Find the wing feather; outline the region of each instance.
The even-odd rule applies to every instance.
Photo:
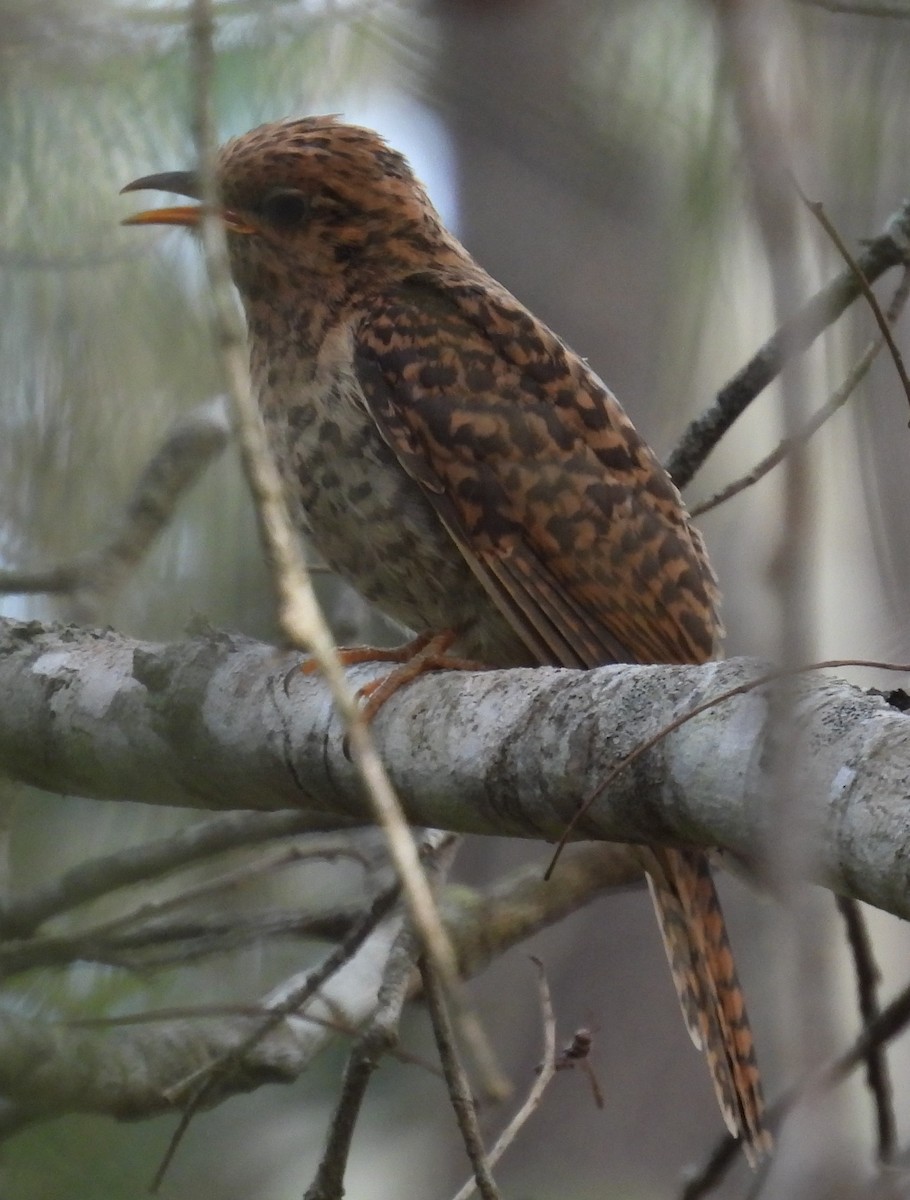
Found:
[[[538,662],[586,668],[609,662],[699,662],[711,657],[720,634],[716,585],[703,546],[674,487],[604,385],[555,336],[485,275],[473,281],[462,274],[453,279],[422,277],[370,302],[369,315],[356,332],[355,367],[366,404],[385,440],[432,504],[441,522],[497,607]],[[687,1026],[706,1054],[720,1107],[730,1130],[743,1136],[751,1160],[770,1145],[762,1124],[762,1098],[750,1031],[706,856],[702,852],[654,848],[643,852],[658,919]]]
[[[719,632],[716,585],[701,544],[675,489],[612,395],[574,354],[506,292],[488,280],[472,281],[421,276],[371,300],[355,333],[355,368],[368,410],[404,468],[419,483],[451,537],[508,622],[539,661],[575,667],[626,661],[700,661],[711,656]]]

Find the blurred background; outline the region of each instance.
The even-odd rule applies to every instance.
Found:
[[[283,116],[332,112],[377,129],[408,155],[446,220],[485,267],[592,362],[661,456],[776,326],[769,263],[757,228],[735,112],[736,76],[722,37],[724,4],[679,0],[219,0],[215,100],[222,137]],[[184,7],[141,0],[0,0],[0,567],[41,568],[98,548],[170,423],[220,389],[198,251],[180,231],[123,230],[117,223],[137,205],[117,191],[140,174],[191,166],[189,57]],[[510,1198],[644,1200],[675,1195],[682,1167],[701,1158],[722,1130],[705,1069],[686,1036],[645,891],[612,896],[533,940],[551,981],[562,1034],[590,1025],[604,1111],[576,1073],[561,1075],[497,1174]],[[766,61],[791,114],[798,180],[853,246],[878,232],[906,193],[910,11],[794,1],[773,6],[775,37]],[[811,443],[810,604],[816,656],[910,660],[907,407],[890,360],[882,356],[855,396]],[[233,452],[210,466],[139,570],[88,616],[141,638],[178,639],[195,617],[266,640],[277,635],[254,520]],[[265,1089],[197,1117],[161,1190],[167,1200],[287,1200],[304,1192],[315,1166],[346,1048],[340,1045],[294,1086]],[[467,1171],[441,1084],[415,1069],[388,1062],[376,1078],[355,1146],[347,1195],[375,1199],[451,1195]],[[129,1125],[73,1116],[25,1130],[0,1150],[2,1200],[110,1200],[143,1195],[174,1122]],[[28,974],[8,984],[0,1003],[44,1016],[118,1014],[196,999],[254,999],[306,959],[307,948],[267,945],[188,968],[141,974],[94,966]],[[83,859],[165,833],[189,819],[175,810],[95,803],[6,790],[7,886],[21,891]],[[779,634],[770,565],[785,513],[775,472],[700,520],[725,594],[727,653],[775,657]],[[771,1098],[791,1082],[806,1012],[797,1012],[775,905],[726,874],[720,882]],[[480,1012],[518,1088],[527,1087],[540,1054],[536,988],[524,946],[493,967],[472,987]],[[859,1028],[851,973],[831,898],[826,896],[811,970],[826,1052],[840,1051]],[[784,425],[773,387],[748,411],[686,491],[693,504],[748,470],[779,441]],[[807,1166],[807,1179],[829,1170],[846,1196],[868,1171],[873,1119],[860,1087],[850,1085],[826,1114],[830,1158]],[[870,311],[858,304],[817,346],[803,379],[807,412],[821,405],[874,332]],[[472,841],[456,869],[466,882],[490,881],[518,862],[548,858],[545,847]],[[909,938],[896,919],[872,917],[887,995],[906,984]],[[821,229],[806,222],[801,272],[807,294],[843,266]],[[330,581],[322,589],[340,639],[378,634],[360,601]],[[300,903],[325,888],[357,888],[346,875],[312,872],[267,886]],[[82,619],[64,599],[0,597],[3,615]],[[405,1044],[429,1051],[423,1017],[405,1020]],[[751,1185],[743,1164],[717,1194],[745,1197]],[[898,1130],[910,1138],[910,1089],[898,1090]],[[904,1042],[891,1054],[899,1086],[910,1068]]]

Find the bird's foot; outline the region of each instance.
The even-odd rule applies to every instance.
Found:
[[[413,658],[422,653],[434,639],[433,633],[425,632],[398,647],[384,648],[370,646],[338,647],[337,654],[342,666],[347,667],[369,662],[385,662],[399,664],[406,664]],[[320,669],[319,663],[314,657],[300,665],[299,670],[304,674],[309,675],[317,673]]]
[[[446,653],[457,637],[456,631],[448,630],[438,634],[423,634],[401,647],[395,652],[387,652],[379,661],[398,662],[398,668],[363,686],[357,693],[362,706],[361,711],[365,723],[370,723],[389,698],[402,687],[426,672],[450,670],[473,671],[488,669],[488,665],[479,661],[450,655]]]
[[[488,669],[488,664],[475,660],[449,655],[448,651],[458,635],[453,629],[438,634],[423,633],[398,648],[354,647],[337,649],[339,658],[344,667],[370,662],[382,662],[396,664],[395,669],[362,687],[357,694],[364,722],[370,723],[385,703],[401,688],[422,674],[433,671],[452,670],[474,671]],[[309,659],[297,669],[308,675],[318,672],[320,664],[314,659]]]

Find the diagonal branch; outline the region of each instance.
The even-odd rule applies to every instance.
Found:
[[[880,978],[866,921],[859,905],[849,897],[837,897],[838,909],[844,921],[856,975],[859,1007],[864,1029],[869,1029],[881,1015],[878,993]],[[872,1095],[875,1110],[879,1161],[885,1165],[894,1158],[897,1136],[892,1085],[888,1063],[882,1043],[870,1044],[865,1058],[867,1084]]]
[[[703,515],[760,481],[791,452],[795,445],[805,445],[824,424],[845,405],[868,373],[875,359],[885,343],[881,336],[869,342],[842,382],[829,397],[808,419],[795,437],[784,439],[745,475],[730,483],[706,500],[691,506],[690,513],[693,518]],[[892,324],[901,313],[910,295],[910,270],[906,266],[885,317]]]
[[[780,373],[790,355],[806,350],[823,331],[834,323],[862,292],[858,276],[854,268],[846,268],[807,302],[771,336],[752,358],[718,393],[712,406],[690,423],[665,465],[678,487],[685,488],[727,431],[752,402]],[[883,232],[856,255],[856,263],[863,277],[872,284],[891,268],[907,263],[910,250],[910,201],[906,201],[890,218]]]
[[[501,1133],[487,1155],[490,1169],[495,1166],[541,1103],[544,1093],[557,1070],[556,1051],[556,1027],[549,987],[543,967],[539,959],[531,958],[538,970],[538,982],[543,1030],[543,1055],[535,1080],[523,1102]],[[456,1194],[453,1200],[469,1200],[476,1189],[476,1180],[471,1179]]]
[[[232,813],[200,822],[170,835],[79,864],[51,883],[19,896],[0,901],[0,936],[26,938],[46,921],[121,888],[152,880],[238,847],[248,848],[263,842],[311,832],[326,827],[308,813],[288,811],[271,813]]]
[[[784,1119],[809,1087],[834,1087],[844,1080],[862,1063],[867,1061],[870,1054],[896,1037],[910,1022],[910,987],[905,987],[865,1028],[850,1048],[799,1087],[790,1088],[768,1107],[768,1127],[776,1131]],[[728,1133],[717,1142],[706,1161],[689,1175],[679,1195],[679,1200],[701,1200],[717,1187],[738,1158],[740,1149],[738,1140]]]
[[[423,990],[451,1103],[467,1154],[473,1169],[475,1184],[483,1200],[503,1200],[491,1172],[491,1165],[485,1149],[478,1121],[477,1108],[468,1077],[457,1051],[453,1026],[447,1010],[445,993],[431,965],[426,959],[421,959],[420,966]]]
[[[213,459],[223,451],[230,437],[230,421],[222,398],[216,398],[175,420],[145,466],[107,541],[102,547],[70,561],[42,570],[0,570],[0,594],[62,594],[72,596],[86,619],[94,619],[100,600],[111,598],[152,548],[156,540],[172,519],[183,495],[200,477]]]
[[[419,949],[411,927],[403,925],[391,949],[377,1000],[377,1009],[356,1044],[348,1060],[329,1130],[326,1146],[315,1177],[304,1195],[304,1200],[341,1200],[344,1194],[344,1179],[356,1125],[370,1080],[386,1054],[397,1045],[398,1026]]]
[[[891,321],[887,319],[869,283],[838,230],[827,214],[821,202],[809,200],[797,183],[797,189],[801,199],[808,209],[821,225],[849,267],[856,275],[862,293],[865,297],[884,341],[888,348],[906,397],[910,402],[910,383],[901,353],[896,343],[890,328]]]

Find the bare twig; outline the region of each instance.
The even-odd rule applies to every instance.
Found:
[[[0,968],[8,976],[36,967],[63,966],[75,961],[99,963],[145,974],[177,965],[198,965],[203,958],[226,954],[251,944],[282,939],[334,942],[344,937],[362,913],[362,905],[350,905],[312,914],[279,909],[244,914],[202,915],[191,918],[159,919],[148,921],[125,933],[96,938],[77,934],[24,942],[0,947]]]
[[[112,1017],[70,1018],[64,1024],[69,1028],[94,1028],[99,1029],[187,1020],[205,1020],[212,1017],[236,1017],[259,1019],[270,1017],[270,1010],[266,1005],[215,1004],[195,1006],[177,1006],[133,1013],[124,1016]],[[345,1020],[342,1016],[326,1017],[308,1011],[297,1015],[297,1019],[339,1035],[355,1039],[363,1034],[362,1026]],[[441,1068],[419,1055],[406,1050],[396,1043],[387,1048],[388,1055],[405,1065],[412,1065],[437,1078],[443,1079]]]
[[[846,402],[867,373],[872,363],[885,343],[883,338],[879,337],[870,342],[841,385],[819,409],[794,438],[784,440],[746,475],[728,485],[703,503],[693,506],[691,512],[693,517],[699,516],[713,509],[756,483],[785,458],[795,444],[805,444]],[[885,317],[891,325],[897,320],[903,310],[910,292],[910,271],[905,269]]]
[[[341,966],[349,960],[379,923],[391,911],[398,899],[401,888],[397,885],[381,892],[373,901],[369,909],[317,968],[308,973],[303,982],[286,993],[279,1002],[272,1006],[267,1020],[237,1050],[231,1057],[233,1061],[239,1061],[245,1053],[289,1015],[295,1014]],[[175,1099],[185,1094],[201,1076],[230,1066],[230,1062],[220,1061],[198,1069],[170,1089],[171,1096]]]
[[[230,438],[230,426],[223,399],[219,398],[198,407],[175,421],[144,468],[124,509],[114,532],[103,548],[45,570],[0,570],[0,594],[53,594],[74,596],[83,619],[91,620],[100,600],[110,598],[149,552],[158,536],[172,519],[181,498],[214,458],[223,451]]]
[[[193,1117],[213,1091],[216,1081],[241,1066],[245,1057],[256,1045],[289,1016],[294,1014],[353,956],[392,908],[398,899],[400,888],[396,885],[377,896],[370,908],[361,920],[325,958],[321,964],[308,973],[301,984],[291,989],[271,1009],[268,1017],[238,1046],[226,1055],[195,1070],[168,1089],[168,1100],[174,1104],[185,1104],[184,1112],[152,1181],[150,1191],[156,1192]]]
[[[568,847],[562,858],[560,871],[554,881],[544,882],[538,864],[527,864],[480,890],[469,889],[463,884],[440,895],[440,906],[458,953],[460,972],[466,978],[480,973],[493,959],[604,894],[642,883],[642,869],[632,849],[612,843],[581,843]],[[162,923],[144,927],[111,943],[114,951],[183,937],[225,939],[210,947],[191,945],[186,956],[225,949],[224,942],[239,945],[248,937],[305,936],[327,941],[339,941],[362,915],[362,905],[309,915],[283,910],[186,922]],[[228,1009],[205,1007],[157,1010],[121,1018],[96,1018],[67,1022],[70,1026],[130,1024],[194,1016]],[[234,1010],[248,1016],[263,1012],[264,1008],[243,1006]],[[354,1034],[358,1031],[344,1025],[343,1032]]]
[[[543,966],[539,959],[532,956],[532,960],[537,968],[539,981],[539,992],[543,1032],[543,1054],[540,1068],[524,1102],[503,1131],[487,1155],[487,1162],[490,1169],[494,1167],[531,1116],[539,1106],[547,1087],[558,1069],[556,1053],[556,1028],[551,997]],[[455,1194],[454,1200],[467,1200],[479,1187],[476,1177],[468,1182]]]
[[[781,328],[806,303],[807,289],[803,268],[801,213],[792,183],[810,117],[801,92],[778,85],[771,64],[784,64],[800,50],[780,0],[716,0],[718,32],[755,220],[767,262],[775,318]],[[797,691],[794,677],[783,676],[769,687],[764,739],[765,785],[757,799],[767,813],[761,857],[761,871],[792,917],[781,929],[778,952],[784,965],[778,983],[779,999],[792,1018],[779,1031],[787,1053],[804,1071],[820,1064],[834,1037],[823,964],[813,953],[824,932],[818,908],[798,885],[816,851],[804,817],[803,788],[799,786],[800,748],[796,731]],[[783,343],[778,407],[781,424],[790,448],[781,472],[780,493],[782,509],[766,574],[776,629],[775,659],[786,668],[816,657],[817,611],[808,571],[818,539],[812,460],[799,436],[808,419],[809,377],[805,358],[791,328]],[[804,1153],[818,1163],[826,1149],[834,1160],[837,1147],[821,1136],[821,1120],[804,1123]],[[856,270],[856,287],[867,287],[861,271]]]
[[[768,1108],[767,1121],[769,1129],[776,1132],[785,1117],[804,1094],[812,1089],[832,1087],[845,1080],[855,1068],[868,1060],[869,1053],[896,1037],[910,1022],[910,987],[907,987],[871,1021],[848,1050],[799,1086],[786,1091]],[[699,1200],[710,1193],[722,1180],[733,1163],[738,1160],[740,1144],[737,1138],[727,1133],[716,1144],[706,1162],[690,1175],[680,1193],[679,1200]]]
[[[855,16],[863,18],[896,19],[903,20],[910,19],[910,7],[905,3],[863,3],[852,0],[798,0],[804,7],[812,7],[830,13]]]
[[[184,888],[174,895],[148,901],[84,932],[82,936],[88,939],[101,939],[126,927],[159,918],[162,914],[243,886],[260,877],[308,861],[347,857],[366,865],[365,857],[349,842],[336,839],[314,846],[293,846],[277,855],[248,862],[236,869],[205,880],[195,886]]]
[[[560,872],[552,878],[544,877],[537,863],[522,867],[474,895],[465,910],[457,901],[465,893],[460,889],[454,907],[444,894],[441,899],[444,914],[451,928],[457,928],[456,942],[462,974],[467,977],[477,974],[496,956],[539,930],[550,926],[576,910],[583,897],[585,902],[599,893],[643,884],[644,876],[637,852],[632,847],[611,843],[581,843],[567,848],[562,856]],[[472,918],[469,924],[464,919],[469,911]],[[477,936],[468,933],[472,926]]]
[[[712,406],[690,423],[665,465],[678,487],[685,488],[727,431],[771,381],[777,377],[789,356],[807,349],[824,330],[834,323],[862,292],[855,270],[846,269],[797,310],[768,340],[745,366],[719,391]],[[893,267],[907,264],[910,251],[910,203],[909,199],[888,220],[884,232],[869,243],[855,261],[865,279],[872,283]]]
[[[910,380],[907,375],[901,354],[894,340],[890,326],[866,277],[835,226],[827,215],[821,202],[811,201],[796,182],[798,194],[810,213],[815,217],[827,234],[849,267],[856,274],[858,283],[879,328],[882,337],[887,345],[909,404],[910,402]]]
[[[253,498],[278,598],[278,622],[291,645],[311,650],[327,681],[336,706],[346,726],[351,757],[360,771],[377,819],[386,836],[416,930],[453,1005],[459,1027],[481,1073],[486,1090],[493,1095],[505,1095],[509,1090],[476,1016],[468,1010],[461,991],[455,956],[447,937],[421,865],[415,840],[346,679],[329,629],[319,607],[294,528],[291,523],[279,474],[271,456],[263,422],[252,393],[247,365],[245,331],[233,297],[225,231],[218,213],[214,126],[211,105],[214,18],[212,0],[193,0],[191,22],[194,89],[194,136],[200,168],[201,197],[205,211],[201,231],[220,346],[244,467]]]
[[[729,484],[705,501],[690,508],[691,516],[697,517],[715,508],[755,484],[783,460],[795,444],[804,445],[847,401],[868,372],[873,362],[885,343],[881,336],[870,342],[851,369],[841,385],[807,422],[795,437],[781,441],[776,448],[745,475]],[[886,315],[888,321],[893,324],[903,310],[910,292],[910,272],[905,268]]]
[[[898,1035],[910,1022],[910,987],[907,987],[887,1005],[869,1023],[850,1048],[821,1073],[821,1083],[826,1086],[837,1084],[847,1077],[851,1071],[867,1060],[870,1050],[883,1045]]]
[[[133,1119],[174,1114],[169,1090],[185,1073],[187,1063],[224,1061],[309,978],[302,973],[256,1004],[170,1008],[115,1018],[57,1021],[0,1011],[0,1081],[7,1104],[0,1118],[0,1139],[20,1125],[74,1112]],[[570,847],[557,880],[544,885],[538,869],[528,865],[480,893],[458,886],[443,904],[464,970],[472,975],[515,943],[600,896],[605,888],[631,879],[629,860],[624,868],[619,848],[587,844]],[[395,932],[395,915],[381,924],[350,961],[320,987],[318,996],[250,1049],[232,1072],[215,1073],[206,1108],[266,1084],[295,1080],[330,1043],[335,1033],[354,1038],[375,1010],[376,997]],[[389,1053],[439,1075],[439,1068],[398,1049]],[[84,1068],[101,1058],[107,1067],[101,1076]],[[120,1027],[114,1037],[108,1027]],[[31,1070],[40,1061],[40,1074]]]
[[[593,1042],[593,1035],[589,1029],[582,1027],[577,1030],[570,1041],[556,1057],[556,1070],[560,1071],[578,1068],[585,1074],[589,1082],[595,1104],[600,1110],[605,1107],[604,1096],[596,1075],[588,1060]]]
[[[153,922],[165,913],[242,886],[262,876],[307,861],[347,857],[365,864],[365,859],[350,843],[336,839],[326,841],[317,846],[293,847],[279,855],[250,862],[239,868],[180,891],[174,895],[146,902],[111,919],[71,935],[52,936],[0,946],[0,966],[5,974],[9,974],[39,966],[57,964],[86,956],[103,960],[105,947],[112,935],[130,925]]]
[[[855,970],[860,1013],[864,1029],[868,1029],[881,1014],[878,996],[879,973],[865,920],[859,902],[845,896],[836,896],[837,907],[844,921]],[[878,1143],[878,1156],[881,1163],[889,1163],[894,1157],[896,1142],[896,1125],[893,1104],[893,1093],[887,1059],[881,1043],[869,1047],[865,1057],[867,1082],[875,1106]]]
[[[304,1200],[341,1200],[344,1194],[344,1179],[354,1131],[370,1079],[385,1054],[397,1044],[399,1022],[404,1003],[412,989],[416,963],[421,951],[420,942],[412,926],[408,923],[400,929],[391,946],[377,998],[377,1007],[362,1037],[354,1048],[347,1064],[340,1094],[329,1128],[326,1146],[313,1182],[305,1194]],[[436,887],[443,883],[454,860],[460,839],[451,835],[428,831],[423,834],[423,848],[429,875]]]
[[[0,936],[24,938],[49,919],[124,887],[155,879],[220,853],[241,847],[251,847],[265,841],[312,832],[321,822],[319,815],[307,812],[280,811],[272,813],[236,812],[197,823],[166,837],[79,864],[51,884],[0,904]],[[329,839],[337,847],[337,836]],[[311,844],[315,850],[319,838]]]
[[[501,1194],[492,1176],[489,1162],[478,1123],[476,1107],[467,1076],[457,1052],[454,1031],[447,1011],[445,990],[441,985],[428,959],[421,959],[420,966],[424,993],[433,1028],[434,1035],[451,1102],[467,1154],[472,1166],[477,1187],[483,1200],[502,1200]]]
[[[99,927],[58,935],[0,943],[0,971],[8,976],[38,967],[61,966],[75,961],[92,962],[145,972],[232,951],[263,939],[293,938],[334,942],[344,937],[362,914],[362,905],[349,905],[318,912],[272,909],[251,912],[207,913],[167,920],[162,915],[172,906],[170,901],[160,910],[143,909],[130,913],[127,923],[134,927],[117,934],[122,919],[106,929]],[[468,894],[464,888],[439,898],[447,930],[455,942],[462,976],[477,974],[493,958],[540,929],[553,924],[602,893],[631,885],[641,880],[641,868],[633,851],[607,842],[570,847],[556,879],[544,884],[537,864],[522,867],[486,889]],[[178,900],[183,907],[191,898],[184,892]],[[324,853],[328,853],[332,844],[326,839]]]
[[[340,1093],[330,1125],[326,1147],[313,1182],[304,1194],[304,1200],[339,1200],[344,1194],[344,1178],[355,1127],[370,1079],[384,1056],[396,1047],[401,1010],[407,997],[416,959],[419,954],[419,944],[410,926],[404,926],[392,946],[378,998],[377,1009],[367,1028],[356,1044],[347,1063]]]

